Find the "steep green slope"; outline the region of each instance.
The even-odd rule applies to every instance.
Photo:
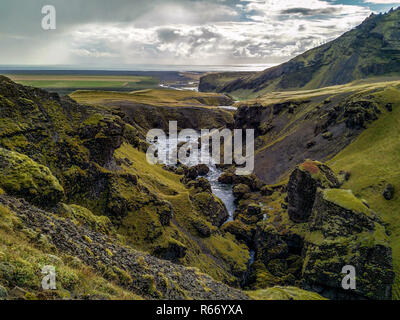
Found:
[[[254,97],[267,92],[302,88],[303,89],[310,89],[346,83],[359,79],[377,76],[398,76],[400,72],[400,10],[398,9],[383,15],[373,15],[368,18],[359,26],[343,35],[337,39],[307,52],[283,64],[250,76],[238,76],[237,80],[220,82],[213,86],[215,75],[206,76],[201,81],[200,88],[212,88],[218,92],[227,92],[237,97]]]
[[[367,199],[372,209],[380,213],[383,217],[385,221],[389,223],[391,234],[390,239],[393,250],[394,266],[396,273],[396,281],[393,290],[393,297],[400,300],[400,225],[398,217],[400,205],[400,197],[397,191],[400,187],[400,109],[400,90],[393,88],[388,88],[382,92],[378,92],[373,95],[380,100],[382,104],[392,104],[393,112],[387,111],[374,123],[366,130],[349,146],[341,152],[329,162],[332,166],[338,170],[345,170],[351,173],[351,178],[345,184],[344,188],[350,188],[361,198]],[[388,182],[396,188],[394,199],[387,201],[382,194]]]
[[[118,285],[118,278],[110,279],[104,274],[100,274],[93,268],[84,263],[78,258],[65,252],[58,252],[45,235],[39,236],[36,230],[26,227],[16,213],[0,203],[0,300],[9,299],[45,300],[52,299],[143,299]],[[57,290],[43,291],[41,287],[42,277],[41,268],[46,265],[51,265],[56,268]]]
[[[389,88],[397,91],[400,85],[398,81],[393,82],[361,83],[354,83],[346,85],[329,87],[315,90],[299,91],[277,92],[264,95],[258,99],[246,101],[238,104],[239,108],[235,115],[235,127],[242,129],[254,129],[256,135],[255,146],[256,150],[255,161],[255,174],[269,184],[274,184],[287,178],[293,168],[308,158],[323,161],[330,159],[354,141],[361,132],[385,113],[387,103],[378,99],[375,93],[383,92]]]

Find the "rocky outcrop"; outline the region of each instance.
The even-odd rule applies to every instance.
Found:
[[[198,178],[200,179],[193,180],[191,181],[187,184],[188,188],[194,188],[196,193],[198,193],[207,192],[212,193],[211,185],[209,181],[205,178]]]
[[[177,263],[180,259],[185,257],[186,256],[187,248],[183,244],[176,240],[172,239],[171,238],[165,246],[160,246],[156,247],[153,251],[153,255],[159,258]]]
[[[364,200],[359,199],[349,190],[340,189],[341,184],[330,168],[319,162],[308,160],[293,171],[287,187],[289,208],[277,210],[264,220],[256,222],[256,231],[253,241],[256,253],[250,285],[258,288],[267,285],[301,285],[304,289],[314,291],[330,299],[391,299],[394,276],[392,260],[392,253],[385,224],[369,207]],[[353,266],[356,272],[356,290],[345,290],[342,286],[342,280],[346,275],[341,272],[344,266]],[[257,206],[251,205],[250,212],[257,213]],[[272,193],[274,199],[279,195]],[[240,216],[243,221],[243,212]]]
[[[133,126],[140,124],[140,128],[144,129],[145,132],[152,129],[161,129],[168,133],[169,129],[169,121],[178,121],[178,130],[189,128],[199,129],[208,129],[219,128],[226,125],[233,126],[233,118],[232,113],[226,110],[215,108],[211,108],[203,106],[195,106],[187,107],[181,106],[177,107],[171,106],[153,105],[149,105],[137,103],[133,103],[128,101],[111,103],[112,106],[117,106],[124,112],[125,116],[124,120]]]
[[[385,188],[384,193],[383,191],[383,196],[387,201],[392,200],[394,196],[395,190],[394,186],[392,184],[388,184]]]
[[[250,187],[244,184],[237,184],[239,185],[235,185],[233,189],[233,194],[236,200],[239,201],[239,200],[248,198],[251,191]]]
[[[220,199],[217,198],[213,195],[208,192],[203,192],[195,194],[191,197],[193,202],[196,207],[212,225],[219,227],[229,218],[229,214],[225,206]]]
[[[234,168],[230,168],[223,172],[223,173],[218,179],[219,182],[223,184],[231,184],[235,186],[238,185],[244,185],[248,186],[249,189],[254,192],[259,191],[264,185],[260,179],[255,175],[254,174],[250,175],[238,175],[234,173]]]
[[[58,203],[64,196],[64,191],[57,179],[52,174],[48,168],[35,162],[27,156],[1,148],[0,149],[0,187],[5,190],[8,194],[24,198],[36,205],[45,208],[51,207]]]
[[[125,127],[125,124],[120,119],[116,118],[115,119],[105,118],[98,114],[95,114],[85,121],[83,126],[79,127],[79,136],[83,143],[83,145],[87,147],[90,153],[92,161],[96,162],[102,166],[106,165],[111,160],[115,150],[119,148],[122,144]]]
[[[392,261],[392,250],[389,244],[384,225],[377,216],[348,190],[334,189],[319,190],[317,193],[310,223],[311,234],[309,235],[304,254],[303,277],[307,288],[312,288],[319,293],[331,299],[355,299],[359,298],[380,299],[391,299],[394,276]],[[356,290],[344,290],[342,286],[342,280],[344,276],[341,272],[344,266],[351,266],[355,268],[356,276]]]
[[[14,212],[21,220],[24,227],[29,229],[33,232],[38,232],[60,251],[78,258],[85,264],[91,266],[106,276],[113,270],[118,270],[129,275],[120,285],[146,298],[153,299],[210,299],[214,300],[249,299],[247,295],[239,290],[233,289],[219,282],[193,268],[188,268],[165,261],[118,244],[117,239],[110,243],[110,238],[103,234],[95,232],[84,227],[80,227],[67,219],[57,218],[52,214],[36,208],[23,201],[0,195],[0,203]],[[178,256],[182,256],[184,251],[172,249]]]
[[[312,207],[313,207],[317,188],[324,188],[328,187],[332,188],[339,187],[339,181],[333,172],[326,166],[321,163],[314,161],[308,160],[296,168],[291,175],[290,178],[287,189],[288,193],[289,215],[292,221],[297,222],[303,222],[307,221],[311,213]]]

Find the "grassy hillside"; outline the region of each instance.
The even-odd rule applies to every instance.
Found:
[[[121,287],[115,282],[105,278],[97,273],[95,269],[83,263],[80,259],[64,253],[58,253],[58,256],[54,255],[54,249],[44,236],[35,238],[35,233],[32,229],[23,228],[23,224],[14,212],[0,204],[0,287],[5,286],[11,288],[17,287],[22,288],[13,298],[21,298],[29,300],[44,299],[118,299],[135,300],[143,298]],[[57,290],[44,292],[40,286],[42,279],[41,268],[46,265],[52,265],[56,267],[57,277]]]
[[[240,128],[250,128],[255,129],[256,137],[255,146],[256,150],[255,163],[255,171],[257,175],[269,184],[274,184],[287,178],[291,171],[300,163],[309,158],[324,161],[330,159],[354,141],[360,133],[384,113],[386,103],[378,99],[375,93],[383,92],[389,88],[398,89],[400,85],[400,81],[375,82],[371,81],[357,81],[349,84],[312,90],[303,90],[268,93],[257,99],[245,101],[237,104],[239,108],[235,116],[235,127]]]
[[[359,26],[343,35],[337,39],[314,49],[310,50],[283,64],[249,76],[238,75],[234,81],[221,81],[215,84],[216,75],[205,76],[201,81],[203,88],[213,88],[218,92],[227,92],[236,97],[242,98],[258,96],[267,92],[298,89],[311,89],[347,83],[359,79],[380,76],[387,76],[400,75],[400,8],[386,14],[372,15]]]
[[[338,170],[348,170],[351,174],[351,178],[343,187],[350,188],[354,191],[356,195],[367,200],[373,210],[377,212],[390,224],[391,236],[391,244],[393,249],[394,265],[396,273],[396,281],[393,290],[393,294],[396,299],[400,299],[400,224],[398,216],[400,205],[400,196],[398,192],[400,189],[400,119],[400,90],[397,88],[390,87],[381,92],[374,93],[374,96],[384,105],[388,103],[393,103],[393,112],[385,110],[383,115],[357,138],[353,143],[336,156],[329,162],[332,167]],[[394,198],[389,201],[385,200],[382,194],[385,188],[388,183],[393,184],[397,191]]]

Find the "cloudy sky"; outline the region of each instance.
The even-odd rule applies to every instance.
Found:
[[[373,12],[382,12],[394,7],[400,6],[400,0],[216,0],[16,0],[0,0],[0,65],[71,65],[79,67],[110,68],[144,64],[183,65],[200,65],[275,64],[285,61],[306,50],[335,38],[360,23]],[[41,26],[42,15],[41,10],[44,5],[52,5],[56,8],[57,18],[57,30],[44,31]]]

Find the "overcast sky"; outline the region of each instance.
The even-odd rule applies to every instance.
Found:
[[[196,0],[4,0],[0,0],[0,65],[70,65],[106,68],[144,64],[211,65],[258,64],[276,64],[287,60],[313,47],[335,38],[360,23],[373,12],[381,12],[400,5],[400,0]],[[46,31],[41,28],[42,15],[41,10],[44,5],[54,5],[57,13],[57,30]]]

